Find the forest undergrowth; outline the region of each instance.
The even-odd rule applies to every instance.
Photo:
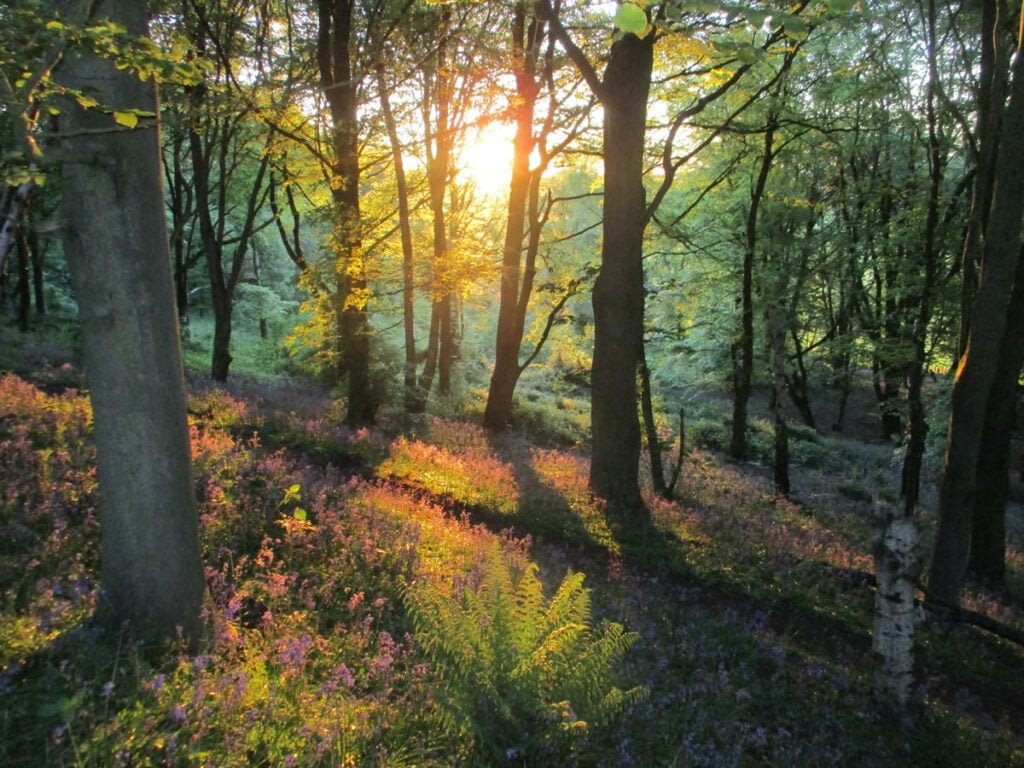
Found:
[[[193,387],[189,414],[207,581],[209,638],[201,652],[143,647],[90,621],[97,600],[100,526],[89,406],[82,392],[3,375],[0,389],[0,766],[318,765],[743,766],[1024,765],[1022,648],[961,624],[921,627],[913,705],[897,716],[871,703],[871,505],[837,490],[876,470],[866,464],[851,475],[859,447],[837,440],[807,452],[805,500],[779,501],[760,467],[731,463],[701,446],[688,451],[675,502],[649,496],[650,521],[623,520],[607,513],[587,489],[587,461],[576,452],[537,445],[522,431],[493,437],[469,421],[430,415],[390,431],[348,430],[324,399],[295,389]],[[1009,552],[1010,587],[999,595],[972,589],[964,603],[1014,628],[1024,629],[1021,540]]]

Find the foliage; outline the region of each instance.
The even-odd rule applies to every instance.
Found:
[[[583,586],[583,574],[568,574],[548,602],[535,565],[512,559],[496,544],[487,554],[480,570],[453,590],[413,584],[409,591],[413,620],[424,647],[434,661],[440,702],[446,711],[448,728],[470,749],[472,765],[566,763],[591,728],[599,728],[645,695],[639,686],[624,692],[611,684],[610,672],[637,638],[614,622],[595,629],[592,625],[589,593]]]
[[[5,152],[0,168],[0,179],[6,185],[17,185],[27,182],[42,183],[46,177],[39,165],[43,152],[38,141],[38,127],[49,118],[59,114],[69,100],[77,103],[81,108],[98,110],[111,116],[111,130],[134,129],[141,119],[150,119],[156,116],[136,109],[120,110],[100,103],[89,93],[61,85],[52,78],[53,69],[62,56],[68,52],[93,54],[108,59],[120,69],[131,69],[144,79],[153,78],[185,84],[194,84],[202,78],[203,62],[190,55],[180,40],[170,41],[164,49],[148,38],[129,34],[124,27],[105,19],[83,21],[54,15],[43,3],[28,0],[4,9],[0,18],[0,102],[17,125],[18,142]]]

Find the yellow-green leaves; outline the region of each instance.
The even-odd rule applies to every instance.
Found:
[[[130,129],[135,128],[138,122],[138,115],[130,111],[126,112],[114,111],[112,115],[116,123]]]
[[[627,34],[631,33],[643,38],[649,32],[647,15],[641,6],[628,2],[623,2],[618,8],[612,21],[618,29]]]

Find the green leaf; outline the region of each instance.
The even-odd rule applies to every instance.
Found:
[[[138,123],[138,115],[132,112],[125,112],[113,111],[113,117],[115,122],[130,129],[135,128]]]
[[[839,14],[850,12],[857,4],[858,0],[829,0],[828,7],[833,12]]]
[[[809,33],[809,28],[806,22],[798,16],[790,14],[783,14],[782,23],[786,36],[795,39],[801,39],[806,38]]]
[[[293,513],[294,520],[306,522],[308,518],[308,515],[306,510],[302,508],[296,508]]]
[[[613,21],[618,28],[625,33],[632,33],[640,37],[642,37],[647,28],[648,23],[646,13],[639,7],[630,3],[623,3],[618,8]]]
[[[761,58],[763,53],[761,49],[751,45],[742,44],[738,46],[736,53],[738,59],[745,64],[754,64]]]
[[[744,13],[749,24],[754,27],[760,29],[764,24],[769,15],[767,12],[754,9],[747,9]]]

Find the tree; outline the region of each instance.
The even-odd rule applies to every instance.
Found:
[[[534,132],[534,111],[541,86],[538,70],[545,33],[545,22],[535,17],[527,17],[526,2],[517,2],[513,13],[511,33],[516,91],[513,109],[516,124],[503,253],[495,360],[483,423],[490,429],[503,429],[509,420],[515,386],[521,371],[519,357],[525,323],[526,309],[534,276],[528,266],[524,280],[522,258],[530,189],[539,183],[539,175],[530,171],[530,156],[537,142]]]
[[[391,95],[385,76],[385,65],[379,62],[376,68],[378,91],[381,113],[391,150],[397,202],[398,226],[400,235],[402,258],[402,299],[404,363],[403,368],[403,407],[406,412],[413,412],[419,408],[420,399],[416,375],[415,302],[415,256],[413,239],[409,184],[404,162],[403,148],[398,131],[398,123],[391,105]]]
[[[588,58],[574,42],[549,5],[542,10],[559,42],[563,45],[603,107],[604,208],[601,265],[593,290],[594,327],[594,354],[591,375],[591,410],[592,452],[589,482],[591,489],[621,513],[635,514],[646,510],[639,486],[640,426],[637,411],[637,378],[642,352],[644,300],[643,269],[643,241],[646,197],[643,184],[647,106],[653,68],[654,34],[623,33],[614,40],[603,78],[599,76]]]
[[[542,203],[541,181],[552,160],[579,135],[579,116],[590,110],[576,110],[575,117],[554,83],[556,67],[554,39],[546,33],[546,23],[534,14],[528,14],[527,2],[517,2],[511,24],[513,60],[512,65],[516,86],[511,108],[516,128],[513,144],[512,172],[507,203],[494,366],[484,416],[484,425],[491,430],[503,430],[510,421],[515,389],[522,374],[539,353],[558,314],[575,292],[580,281],[572,281],[549,311],[544,333],[525,361],[521,361],[524,333],[538,269],[542,232],[554,204],[550,192]],[[548,110],[541,120],[538,116],[538,100],[546,88]],[[556,126],[562,134],[552,148],[547,145]],[[534,153],[539,160],[531,167]],[[562,88],[569,94],[575,88]]]
[[[249,8],[208,1],[187,3],[182,15],[189,37],[199,56],[213,60],[205,81],[187,88],[184,109],[189,119],[188,144],[194,195],[194,211],[206,265],[215,324],[211,365],[211,379],[226,382],[232,357],[230,351],[235,295],[254,234],[271,221],[258,221],[269,191],[265,183],[269,161],[270,129],[254,120],[255,92],[263,84],[258,77],[245,94],[234,69],[253,65],[243,59],[243,51],[265,49],[266,39],[247,40],[242,36]],[[171,202],[180,204],[181,189],[177,181],[172,187]],[[258,23],[255,27],[261,36],[266,27]],[[176,238],[176,266],[181,262]],[[240,221],[233,218],[237,209]]]
[[[94,415],[102,512],[102,611],[112,622],[131,621],[134,627],[172,638],[179,629],[187,639],[197,640],[201,629],[200,613],[205,587],[198,540],[198,521],[192,480],[184,385],[161,184],[157,95],[154,81],[90,53],[70,51],[59,74],[61,85],[94,100],[103,108],[85,109],[71,101],[61,111],[64,241],[80,312],[83,357]],[[128,0],[101,0],[87,19],[76,18],[77,3],[56,3],[66,19],[84,23],[106,16],[133,35],[147,34],[146,4]]]
[[[1008,325],[1008,311],[1021,249],[1020,241],[1024,208],[1024,175],[1019,173],[1014,160],[1024,138],[1024,40],[1018,39],[1013,61],[1010,87],[997,148],[993,155],[991,207],[983,236],[978,287],[972,308],[966,346],[957,368],[953,385],[950,420],[939,500],[939,517],[928,584],[930,602],[957,606],[970,555],[974,505],[977,492],[977,467],[986,413],[997,377]]]
[[[340,369],[348,378],[348,404],[345,420],[350,426],[374,423],[379,404],[371,386],[370,365],[370,329],[367,307],[368,293],[360,207],[359,88],[362,79],[357,60],[358,46],[356,0],[317,0],[318,24],[317,57],[321,88],[330,110],[331,122],[331,143],[333,151],[331,186],[335,210],[333,245],[336,255],[334,274],[334,309],[337,319]]]

